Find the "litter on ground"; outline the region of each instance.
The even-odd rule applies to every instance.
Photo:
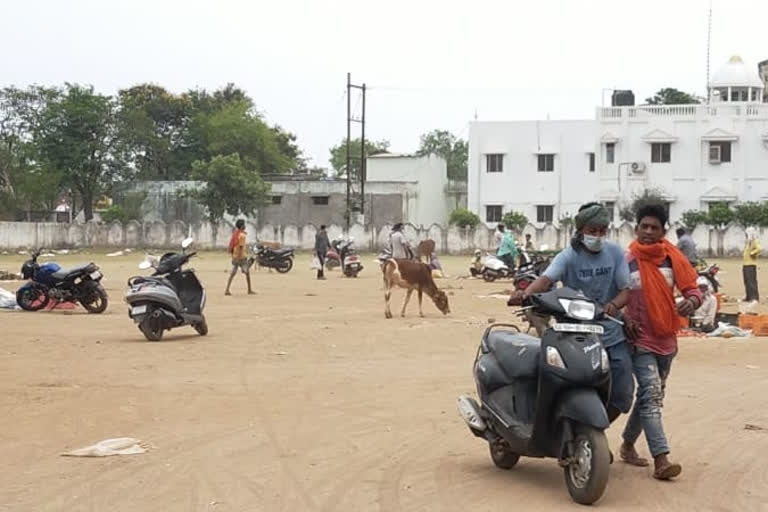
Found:
[[[133,438],[114,438],[103,440],[95,444],[60,454],[63,456],[84,457],[102,457],[116,455],[128,455],[141,454],[147,451],[141,444],[140,440]]]

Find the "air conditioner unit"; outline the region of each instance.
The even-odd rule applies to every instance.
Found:
[[[709,163],[714,164],[720,164],[722,160],[721,159],[721,155],[722,147],[719,145],[710,145],[709,150]]]
[[[644,162],[632,162],[629,167],[630,167],[630,172],[633,174],[643,174],[645,171],[646,167]]]

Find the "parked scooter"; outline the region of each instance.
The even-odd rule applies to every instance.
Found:
[[[252,248],[253,256],[249,258],[248,263],[250,268],[256,261],[260,267],[273,268],[280,273],[287,273],[293,268],[294,248],[285,248],[275,249],[265,246],[258,241]]]
[[[542,339],[523,334],[513,325],[498,324],[490,326],[483,335],[475,360],[473,371],[480,403],[466,396],[459,396],[457,403],[459,412],[473,434],[488,442],[492,460],[499,468],[510,469],[515,466],[521,456],[556,458],[563,469],[567,488],[573,500],[582,504],[592,504],[601,497],[608,483],[610,459],[609,447],[604,431],[609,425],[606,409],[611,383],[609,356],[599,340],[604,328],[595,321],[605,316],[602,307],[575,290],[561,288],[529,297],[525,307],[540,315],[554,315],[556,322],[544,332]]]
[[[193,239],[189,238],[182,241],[182,253],[166,253],[160,259],[148,255],[146,260],[139,264],[139,268],[144,269],[155,268],[151,277],[135,276],[128,280],[129,289],[124,300],[130,305],[129,314],[148,341],[161,341],[165,330],[190,325],[203,337],[208,333],[208,326],[203,312],[206,300],[206,294],[193,269],[181,269],[196,253],[186,253],[186,249],[192,244]]]
[[[108,296],[104,288],[100,283],[103,275],[96,264],[91,263],[64,270],[58,264],[51,262],[41,264],[37,262],[41,249],[32,253],[31,258],[22,265],[21,272],[23,278],[30,280],[16,291],[17,304],[23,309],[29,311],[37,311],[46,308],[51,300],[61,304],[67,302],[74,303],[79,302],[90,313],[99,314],[106,310],[108,303]]]
[[[350,237],[346,239],[340,237],[331,242],[331,247],[326,254],[326,268],[330,270],[335,268],[341,266],[342,271],[346,277],[356,277],[363,268],[362,263],[354,247],[354,238]]]
[[[716,264],[709,264],[703,259],[699,259],[696,267],[698,275],[706,278],[709,282],[715,294],[718,293],[721,285],[717,276],[720,270],[719,266]]]
[[[512,278],[515,274],[515,269],[511,268],[502,260],[497,256],[489,253],[483,258],[480,273],[486,282],[492,282],[498,279],[505,279]]]

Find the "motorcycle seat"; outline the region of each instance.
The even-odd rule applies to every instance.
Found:
[[[541,347],[541,339],[525,334],[511,331],[495,330],[489,334],[487,342],[489,350],[493,354],[502,370],[510,379],[534,378],[538,376]]]
[[[58,271],[51,274],[51,277],[57,280],[64,280],[72,276],[82,274],[89,268],[91,264],[84,264],[86,265],[81,265],[67,269],[62,269]]]
[[[281,256],[293,253],[294,249],[290,248],[283,248],[277,249],[267,248],[265,252],[269,256]]]

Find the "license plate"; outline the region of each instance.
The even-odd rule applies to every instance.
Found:
[[[138,315],[145,314],[147,311],[147,306],[145,305],[142,305],[138,306],[132,307],[131,312],[133,316]]]
[[[601,335],[604,333],[604,329],[601,325],[587,324],[556,323],[552,326],[555,331],[562,332],[591,333]]]
[[[95,271],[90,274],[90,278],[93,280],[97,280],[101,278],[102,276],[101,272],[97,271]]]

